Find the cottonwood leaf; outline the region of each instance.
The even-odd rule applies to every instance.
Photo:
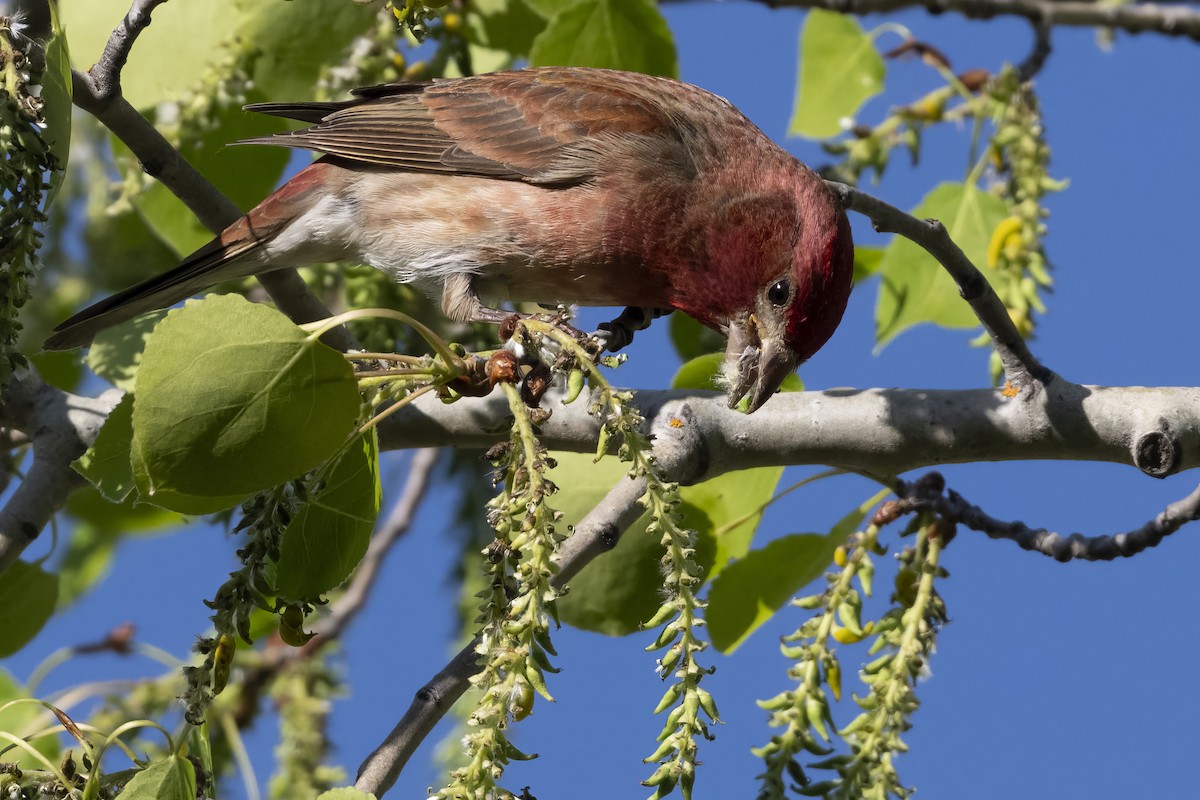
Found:
[[[291,599],[315,598],[341,584],[359,563],[366,552],[380,506],[381,492],[378,470],[378,445],[376,432],[374,428],[358,437],[319,474],[324,487],[312,494],[283,534],[276,574],[276,589],[281,596]]]
[[[945,328],[971,328],[980,323],[968,304],[961,298],[957,286],[943,267],[922,248],[907,239],[897,236],[886,247],[878,271],[882,278],[876,308],[876,345],[881,348],[910,326],[929,321]],[[914,217],[940,219],[952,239],[975,265],[984,265],[992,232],[1008,212],[1004,201],[972,184],[943,183],[932,190],[911,213]],[[984,267],[983,273],[987,278],[990,272]]]
[[[650,618],[661,604],[662,581],[660,560],[664,553],[659,537],[646,534],[650,514],[644,513],[623,535],[615,548],[592,561],[571,583],[572,591],[558,601],[560,618],[573,626],[612,635],[625,635],[640,630],[641,623]],[[746,553],[761,520],[763,508],[773,496],[783,470],[774,466],[728,473],[692,486],[680,487],[681,526],[696,531],[695,560],[705,581],[720,573],[728,562]],[[595,464],[591,455],[556,453],[557,466],[550,477],[561,489],[549,502],[564,514],[563,524],[577,524],[628,471],[629,465],[608,457]],[[682,366],[671,385],[676,388],[711,388],[713,375],[721,362],[720,354],[698,357]],[[803,388],[797,376],[788,377],[791,387]]]
[[[797,93],[788,133],[811,138],[828,138],[841,132],[865,102],[882,91],[886,68],[871,36],[864,31],[856,18],[823,9],[812,9],[808,13],[801,33]]]
[[[376,800],[376,796],[372,793],[369,793],[349,787],[342,787],[329,790],[318,796],[316,800]]]
[[[187,758],[171,755],[165,759],[153,762],[133,775],[120,794],[121,800],[195,800],[197,791],[194,767]]]
[[[131,464],[130,453],[133,436],[133,394],[126,394],[108,416],[89,449],[73,464],[74,468],[94,485],[108,501],[118,503],[126,499],[135,488],[135,481]]]
[[[144,499],[186,513],[200,513],[192,503],[176,503],[175,495],[224,503],[288,481],[320,465],[343,444],[353,428],[360,402],[352,368],[340,353],[315,340],[275,310],[232,294],[188,302],[183,308],[169,312],[148,341],[135,383],[132,458],[135,480]]]
[[[880,270],[885,248],[868,246],[855,246],[854,251],[853,274],[853,283],[857,285],[876,274]]]
[[[18,560],[6,568],[0,580],[0,630],[3,634],[0,638],[0,657],[8,657],[21,650],[43,627],[56,607],[58,594],[58,577],[41,569],[38,565]]]
[[[529,56],[530,66],[565,65],[618,69],[672,77],[678,76],[678,65],[673,37],[665,20],[655,4],[646,0],[576,0],[555,12],[545,29],[534,40]]]
[[[794,534],[779,538],[733,562],[714,581],[709,593],[706,617],[712,643],[722,652],[731,653],[752,633],[769,619],[800,589],[820,576],[832,561],[834,551],[857,529],[868,512],[887,494],[886,489],[856,508],[839,521],[827,535],[812,533]]]
[[[55,2],[49,3],[52,37],[45,47],[45,69],[42,79],[43,116],[47,126],[43,135],[60,168],[51,172],[44,207],[49,207],[61,186],[69,159],[72,122],[72,84],[71,67],[67,43]]]

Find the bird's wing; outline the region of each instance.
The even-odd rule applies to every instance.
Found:
[[[449,81],[417,84],[387,84],[356,90],[354,99],[337,103],[257,104],[247,109],[317,123],[305,129],[246,141],[309,149],[354,162],[413,171],[481,176],[555,186],[577,185],[602,172],[614,142],[634,142],[660,157],[665,150],[682,151],[675,119],[665,109],[670,92],[680,84],[652,77],[604,70],[569,68],[550,68],[489,74]]]

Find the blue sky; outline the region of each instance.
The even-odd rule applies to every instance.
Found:
[[[1191,770],[1200,702],[1189,690],[1187,666],[1200,656],[1195,635],[1193,577],[1200,560],[1199,529],[1185,528],[1156,549],[1115,564],[1062,564],[964,530],[944,556],[952,577],[941,584],[952,622],[942,633],[899,771],[925,797],[1020,798],[1179,796],[1195,785]],[[1197,385],[1194,299],[1200,292],[1192,223],[1196,174],[1200,173],[1192,76],[1200,74],[1200,46],[1155,36],[1119,37],[1110,53],[1099,48],[1091,31],[1058,30],[1053,55],[1037,82],[1053,154],[1051,173],[1072,183],[1050,201],[1048,249],[1057,282],[1032,348],[1049,366],[1081,384]],[[505,785],[546,798],[637,798],[660,721],[649,716],[663,689],[642,644],[563,629],[554,637],[563,673],[550,680],[557,704],[542,703],[515,731],[517,745],[543,758],[514,766]],[[445,663],[455,630],[452,574],[456,557],[445,491],[428,501],[414,530],[391,554],[371,608],[345,636],[343,662],[351,694],[337,703],[332,725],[336,759],[351,771],[394,724],[417,688]],[[58,645],[93,640],[124,620],[137,622],[140,639],[181,655],[208,623],[203,603],[233,565],[233,543],[215,528],[196,528],[176,535],[124,542],[111,575],[81,603],[52,622],[32,644],[4,665],[20,679]],[[948,484],[995,515],[1068,532],[1113,533],[1136,527],[1195,486],[1192,474],[1155,481],[1126,466],[1037,462],[947,467]],[[677,36],[683,78],[727,97],[780,142],[791,112],[801,13],[741,3],[667,5],[664,9]],[[802,374],[809,389],[886,386],[963,389],[987,384],[985,352],[965,345],[974,332],[915,328],[875,355],[872,340],[875,285],[857,287],[841,329]],[[769,738],[764,713],[753,704],[790,686],[776,641],[803,621],[800,610],[785,610],[732,656],[707,655],[718,670],[709,683],[726,722],[702,748],[697,798],[752,797],[761,763],[748,750]],[[891,16],[946,53],[957,71],[1023,59],[1031,41],[1027,24],[1013,21],[978,23],[913,13]],[[757,540],[799,531],[822,531],[875,490],[858,478],[837,478],[796,494],[767,514]],[[911,207],[937,182],[963,178],[968,137],[947,131],[929,136],[917,170],[898,159],[873,192],[899,207]],[[617,380],[636,387],[660,387],[674,357],[661,324],[637,344]],[[156,673],[152,663],[101,656],[67,665],[51,675],[46,691],[82,680]],[[889,63],[888,92],[865,109],[867,120],[933,86],[937,76],[917,62]],[[389,797],[421,797],[438,778],[430,762],[439,728]],[[263,783],[269,774],[274,725],[264,718],[249,738]],[[786,147],[811,164],[825,160],[812,143],[788,140]],[[851,221],[859,241],[873,241],[869,223],[859,216]],[[388,465],[395,497],[405,456]],[[790,469],[786,483],[814,470]],[[854,714],[845,707],[834,713],[844,723]],[[231,783],[226,797],[242,797],[241,787]]]

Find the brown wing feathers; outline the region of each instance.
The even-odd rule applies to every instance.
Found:
[[[424,172],[453,173],[558,186],[576,185],[593,177],[601,165],[592,156],[596,134],[662,134],[669,124],[653,100],[657,79],[627,76],[604,71],[563,69],[554,71],[496,73],[462,80],[419,84],[388,84],[356,90],[354,99],[342,102],[263,104],[246,107],[250,110],[314,123],[312,127],[246,141],[303,148],[366,164]]]

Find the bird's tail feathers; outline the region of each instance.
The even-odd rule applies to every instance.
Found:
[[[286,265],[269,263],[259,252],[319,201],[335,173],[330,165],[318,162],[304,169],[286,184],[210,242],[193,253],[172,269],[100,301],[60,324],[42,346],[47,350],[65,350],[88,345],[99,331],[147,312],[170,306],[220,282],[237,279]],[[301,253],[291,253],[294,259],[304,260]]]
[[[174,268],[106,298],[83,310],[59,325],[42,346],[47,350],[66,350],[88,345],[98,332],[147,312],[171,306],[217,283],[253,274],[259,268],[256,260],[242,258],[261,247],[260,242],[244,240],[225,241],[227,232],[199,249]]]

